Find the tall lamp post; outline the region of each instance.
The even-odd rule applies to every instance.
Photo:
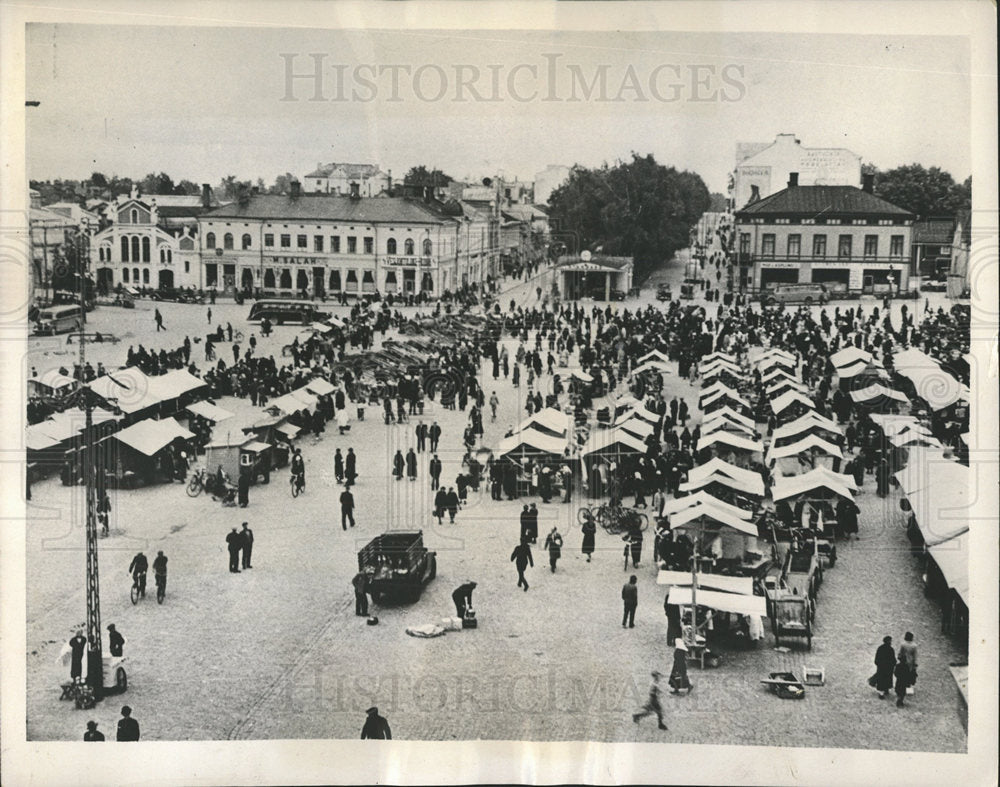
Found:
[[[83,471],[85,498],[87,633],[88,642],[87,665],[87,682],[93,691],[95,699],[101,699],[104,683],[101,621],[100,612],[96,498],[95,479],[95,466],[92,401],[81,386],[82,402],[85,414]],[[86,310],[86,273],[89,267],[89,234],[85,220],[83,226],[75,239],[77,276],[80,290],[80,311]],[[79,322],[78,341],[79,364],[82,378],[86,364],[86,346],[83,320]]]

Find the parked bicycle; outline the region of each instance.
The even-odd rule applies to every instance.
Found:
[[[649,520],[646,514],[618,505],[603,503],[595,507],[582,507],[578,512],[578,523],[582,525],[590,518],[610,534],[617,535],[627,531],[638,529],[641,533],[648,528]]]

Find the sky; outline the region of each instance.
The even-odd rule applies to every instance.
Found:
[[[969,49],[965,38],[841,35],[498,31],[348,31],[252,28],[139,27],[39,24],[28,28],[26,98],[42,102],[27,112],[28,177],[84,179],[93,171],[136,178],[163,170],[176,180],[216,183],[229,174],[270,184],[279,173],[307,174],[323,161],[373,162],[401,177],[413,165],[436,167],[461,180],[496,175],[529,179],[549,164],[596,166],[651,152],[660,163],[699,173],[712,191],[724,191],[738,142],[767,142],[780,133],[794,133],[806,147],[845,147],[883,169],[914,162],[941,167],[962,181],[971,173]]]

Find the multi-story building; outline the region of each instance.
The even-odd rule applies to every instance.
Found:
[[[732,208],[737,211],[752,202],[769,196],[782,189],[792,173],[797,173],[800,185],[837,185],[858,187],[861,183],[861,157],[844,148],[805,148],[794,134],[779,134],[773,143],[738,143],[736,149],[736,164],[730,180],[730,196]]]
[[[204,186],[202,195],[140,195],[135,187],[129,196],[122,196],[102,209],[107,226],[94,234],[90,242],[91,262],[99,291],[107,291],[119,285],[163,289],[178,287],[197,287],[201,285],[200,260],[197,236],[199,215],[213,206],[209,188]]]
[[[304,191],[313,194],[329,194],[349,196],[355,188],[362,197],[373,197],[391,190],[392,184],[391,172],[382,172],[377,165],[348,163],[332,163],[328,164],[317,164],[316,170],[304,176]]]
[[[47,299],[52,281],[54,268],[63,258],[64,246],[68,233],[72,233],[80,228],[80,224],[62,213],[35,206],[36,202],[33,195],[32,206],[29,210],[29,233],[31,260],[31,276],[29,282],[29,292],[32,298],[37,295]]]
[[[436,295],[484,280],[495,254],[490,254],[490,222],[471,209],[441,204],[431,196],[362,198],[356,189],[354,196],[304,194],[295,182],[287,195],[244,194],[234,203],[209,212],[199,218],[202,288],[214,287],[227,294],[239,290],[270,295],[308,295],[320,298],[344,294],[358,296],[373,292]]]
[[[874,195],[871,176],[866,176],[862,189],[849,186],[801,186],[794,171],[785,189],[736,211],[736,256],[740,274],[740,289],[756,291],[778,283],[824,283],[835,291],[857,293],[907,292],[910,287],[910,255],[913,214]]]

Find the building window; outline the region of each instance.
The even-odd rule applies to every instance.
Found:
[[[210,232],[206,234],[205,244],[207,249],[214,249],[216,246],[216,238],[214,233]]]
[[[264,244],[265,248],[273,248],[274,244],[274,236],[271,232],[264,235]]]
[[[744,232],[740,232],[739,249],[740,254],[750,254],[750,246],[751,240],[750,233]]]
[[[404,247],[404,252],[405,256],[414,256],[414,244],[413,240],[409,238],[405,240]]]
[[[130,212],[130,223],[134,224],[138,224],[138,211],[133,208]]]
[[[357,238],[354,236],[349,236],[347,240],[348,252],[349,253],[353,254],[357,253]]]
[[[280,244],[281,248],[290,248],[291,245],[290,234],[282,234],[280,237]]]
[[[122,279],[124,283],[129,283],[129,269],[127,268],[123,268],[122,271]]]
[[[373,293],[376,289],[373,271],[369,270],[364,270],[362,278],[362,291],[366,293]]]
[[[801,256],[801,234],[790,234],[787,239],[787,256],[797,258]]]
[[[122,262],[130,262],[129,249],[129,239],[126,237],[121,237],[121,254]]]
[[[149,284],[150,280],[150,276],[149,269],[147,268],[142,270],[142,280],[144,285]]]
[[[185,274],[190,273],[190,261],[185,259],[184,264],[184,270]]]
[[[903,256],[904,235],[892,235],[890,239],[890,256]]]
[[[243,234],[241,241],[241,246],[243,250],[247,250],[251,248],[252,243],[252,239],[250,234]]]
[[[385,277],[385,288],[386,292],[391,293],[397,292],[398,285],[396,272],[391,270],[386,272]]]
[[[149,237],[143,237],[141,242],[142,248],[142,261],[145,263],[149,263],[151,259],[151,254],[150,241]]]
[[[308,291],[309,283],[308,275],[305,270],[297,270],[296,287],[299,292]]]
[[[133,275],[132,280],[133,278],[133,283],[138,284],[140,280],[139,269],[134,267],[132,270]]]
[[[302,249],[308,249],[308,236],[304,234],[298,234],[297,237],[297,248]]]
[[[423,257],[431,257],[432,253],[432,240],[428,238],[423,241]]]
[[[827,236],[824,234],[815,234],[813,237],[813,252],[812,256],[818,258],[825,258],[827,253]]]
[[[234,241],[232,233],[225,233],[223,241],[223,248],[226,250],[232,250],[234,247]]]
[[[320,253],[324,251],[324,238],[320,235],[316,235],[314,238],[314,252]]]
[[[342,290],[341,275],[339,270],[331,270],[329,278],[329,287],[330,291],[338,292]]]
[[[852,255],[852,235],[840,235],[838,243],[838,258],[850,258]]]
[[[775,234],[767,233],[761,236],[761,254],[765,257],[773,257],[775,253]]]
[[[139,238],[134,236],[131,239],[131,262],[137,262],[141,261],[140,246]]]
[[[284,290],[290,290],[292,285],[291,273],[289,269],[282,269],[280,276],[280,288]]]
[[[330,236],[331,246],[331,253],[340,253],[341,247],[340,240],[340,236]]]
[[[433,278],[431,273],[426,271],[422,274],[421,283],[421,290],[425,292],[433,292]]]
[[[388,238],[386,245],[386,253],[389,255],[397,255],[397,243],[395,238]],[[393,273],[393,281],[395,284],[395,276]],[[387,282],[388,284],[388,277]]]
[[[373,253],[374,247],[374,239],[371,237],[364,237],[363,241],[364,253],[369,255]]]
[[[865,235],[864,240],[864,257],[877,257],[878,249],[878,235]]]
[[[159,254],[160,262],[161,264],[166,262],[165,251],[164,247],[160,247],[159,250]]]
[[[348,270],[346,276],[346,290],[350,292],[356,292],[358,289],[358,280],[356,270]]]
[[[266,269],[264,274],[263,281],[263,287],[266,289],[275,289],[276,284],[275,283],[276,281],[273,269]]]

